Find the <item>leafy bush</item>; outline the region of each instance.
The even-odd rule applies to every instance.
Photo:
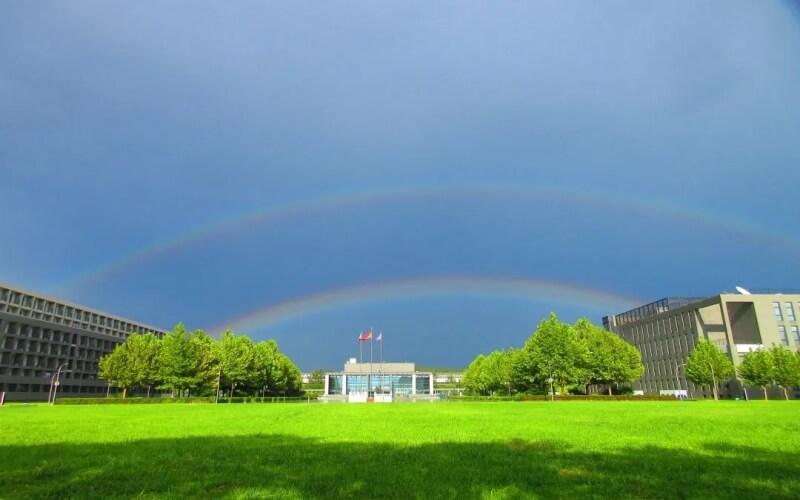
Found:
[[[120,404],[176,404],[181,403],[185,404],[194,403],[214,403],[214,397],[175,398],[164,397],[164,398],[68,398],[58,399],[55,404],[62,405],[97,405]]]
[[[590,395],[557,395],[553,398],[558,401],[678,401],[674,396],[665,396],[653,394],[636,396],[632,395],[615,395],[611,396],[598,394],[592,394]],[[517,394],[512,396],[450,396],[449,401],[550,401],[550,395],[539,395]]]

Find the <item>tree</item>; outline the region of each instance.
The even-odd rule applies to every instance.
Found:
[[[147,387],[147,395],[149,398],[152,385],[158,380],[159,372],[159,363],[160,341],[151,331],[148,334],[142,335],[135,333],[129,336],[124,343],[127,349],[129,375],[133,386]]]
[[[494,394],[499,391],[506,389],[510,392],[512,384],[512,358],[513,348],[507,351],[495,350],[487,356],[481,354],[476,357],[464,373],[464,382],[465,386],[471,393],[482,394]]]
[[[281,392],[282,395],[300,395],[302,392],[302,374],[298,367],[283,353],[278,352],[276,358],[277,364],[280,370],[283,386]]]
[[[219,343],[213,338],[200,329],[196,329],[190,336],[188,342],[188,352],[189,358],[194,362],[194,370],[190,373],[189,382],[189,389],[195,394],[209,394],[215,388],[218,379],[220,362],[219,357]]]
[[[223,334],[219,344],[219,358],[222,368],[222,379],[225,385],[231,386],[231,397],[233,396],[234,386],[244,384],[249,378],[249,370],[252,364],[253,350],[253,342],[246,336],[238,336],[234,334],[232,330],[228,329]]]
[[[324,375],[325,373],[323,369],[317,368],[310,373],[309,379],[309,383],[316,384],[324,384]]]
[[[470,364],[465,371],[463,375],[463,382],[467,391],[473,394],[485,394],[488,389],[488,385],[482,366],[485,360],[485,356],[483,354],[479,354]]]
[[[711,386],[715,400],[719,400],[718,381],[728,379],[734,372],[734,368],[732,363],[726,354],[721,351],[715,344],[705,339],[701,338],[687,359],[685,370],[686,377],[695,384]]]
[[[251,377],[250,382],[257,390],[264,394],[268,391],[272,391],[275,386],[275,379],[280,376],[278,375],[279,368],[277,364],[277,343],[273,340],[261,341],[255,344],[253,350],[252,367],[250,371]]]
[[[179,396],[194,385],[197,366],[197,360],[189,344],[190,335],[183,324],[179,323],[171,332],[164,336],[161,342],[161,349],[159,355],[159,377],[163,388],[169,389]]]
[[[102,357],[99,361],[99,367],[98,376],[114,384],[123,389],[122,397],[125,398],[127,393],[127,389],[133,382],[133,378],[131,372],[127,346],[124,342],[117,345],[112,352]]]
[[[800,385],[800,351],[794,353],[780,346],[775,346],[769,351],[773,359],[774,371],[774,380],[783,390],[785,399],[789,399],[788,389],[796,385]]]
[[[774,378],[775,370],[773,357],[771,351],[760,349],[762,350],[753,351],[745,355],[744,359],[738,369],[738,374],[747,383],[751,385],[757,385],[762,388],[765,400],[768,399],[767,387],[774,382]]]
[[[612,392],[612,385],[635,381],[644,373],[644,367],[641,360],[641,354],[634,346],[628,343],[620,337],[604,329],[593,324],[587,318],[581,318],[576,323],[574,328],[586,348],[585,366],[591,383],[607,385],[609,396]]]
[[[588,377],[585,368],[586,348],[584,344],[580,342],[575,329],[570,325],[559,321],[555,314],[551,313],[550,317],[540,322],[534,334],[525,342],[520,355],[514,357],[516,362],[514,369],[516,377],[526,383],[545,385],[551,381],[559,387],[561,394],[565,393],[567,385],[585,382]]]

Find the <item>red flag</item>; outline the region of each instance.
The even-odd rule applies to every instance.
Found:
[[[363,341],[371,340],[372,338],[372,330],[371,327],[368,331],[363,334]]]

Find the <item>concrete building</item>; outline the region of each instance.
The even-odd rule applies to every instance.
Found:
[[[60,383],[58,391],[60,396],[89,396],[106,394],[107,382],[97,378],[98,362],[101,356],[111,351],[131,334],[152,332],[161,339],[166,334],[164,330],[59,299],[32,292],[0,282],[0,392],[5,392],[5,401],[47,400],[52,379],[59,367],[63,366],[59,379]]]
[[[641,352],[645,370],[644,376],[633,384],[634,390],[657,394],[663,391],[688,390],[690,395],[696,398],[713,397],[709,388],[698,387],[686,380],[684,370],[686,359],[697,343],[697,339],[704,338],[716,344],[738,368],[743,358],[750,351],[779,345],[795,351],[800,347],[800,323],[797,318],[800,313],[800,293],[766,293],[722,294],[706,298],[690,297],[670,297],[615,315],[603,317],[603,325],[636,347]],[[727,398],[745,398],[745,389],[737,377],[720,383],[720,396]],[[747,388],[747,397],[760,397],[761,391]],[[800,398],[800,392],[796,386],[793,391],[793,398]],[[782,392],[773,387],[775,396],[783,397]]]
[[[394,397],[432,396],[434,384],[433,374],[429,372],[417,372],[414,363],[359,363],[352,359],[344,364],[343,372],[326,373],[324,392],[325,396],[333,396],[338,395],[345,396],[354,393],[367,393],[371,396],[377,393],[390,394]]]

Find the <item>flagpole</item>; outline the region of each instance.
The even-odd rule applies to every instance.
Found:
[[[358,340],[359,344],[360,357],[359,358],[359,369],[360,379],[363,379],[363,343],[362,339],[363,333],[361,333]]]
[[[382,333],[381,331],[379,335],[380,339],[380,362],[381,368],[380,366],[381,380],[381,387],[382,393],[385,393],[384,382],[384,370],[383,361],[382,348],[383,342],[382,337]]]
[[[373,374],[373,349],[374,341],[372,338],[372,332],[373,330],[371,326],[370,331],[370,376],[369,381],[368,392],[370,391],[371,387],[372,380]]]

